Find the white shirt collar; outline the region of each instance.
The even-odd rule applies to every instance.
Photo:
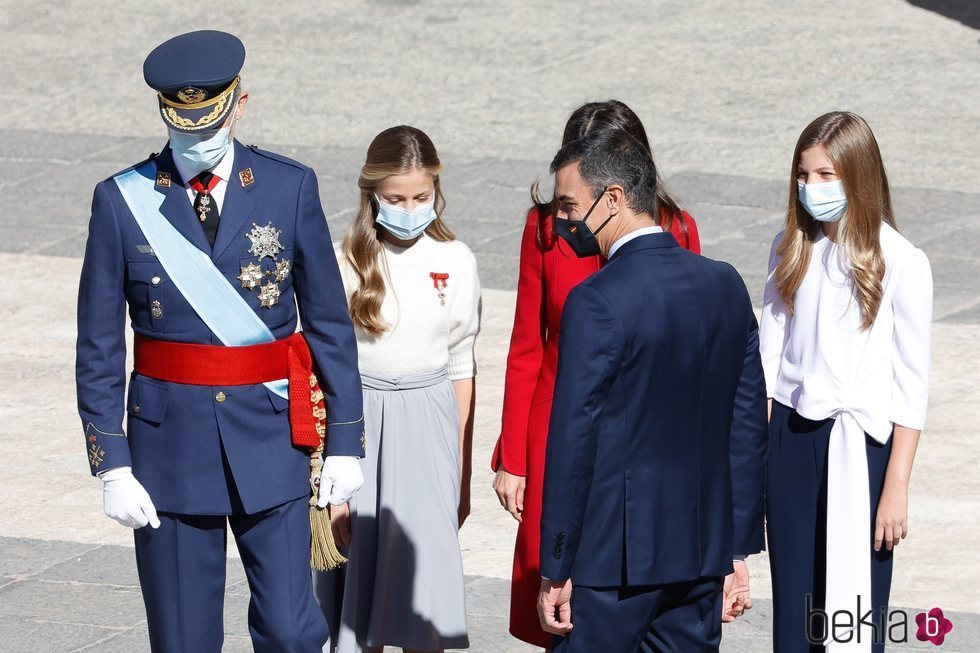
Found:
[[[655,225],[654,225],[638,229],[622,236],[613,243],[608,253],[607,258],[611,258],[617,250],[630,241],[642,236],[655,233],[663,233],[662,227]]]
[[[216,166],[210,170],[216,176],[223,181],[227,182],[230,178],[233,169],[235,156],[235,143],[233,138],[225,154]],[[187,166],[178,155],[173,155],[174,164],[185,186],[189,186],[190,180],[199,174]]]

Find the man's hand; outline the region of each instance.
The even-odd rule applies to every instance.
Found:
[[[571,614],[572,579],[562,582],[555,582],[542,579],[538,602],[538,609],[540,622],[544,631],[565,637],[572,629]],[[556,611],[558,615],[556,620]]]
[[[328,503],[338,506],[349,501],[364,482],[359,459],[352,456],[327,456],[323,464],[317,504],[321,508],[325,508]]]
[[[724,584],[722,622],[727,623],[733,622],[747,610],[753,608],[749,590],[749,573],[746,561],[734,561],[734,572],[726,577]]]
[[[349,503],[346,503],[334,506],[330,510],[331,527],[334,539],[338,547],[342,548],[346,548],[350,546],[351,534],[351,521]]]
[[[518,476],[510,474],[501,467],[496,473],[493,483],[493,488],[496,493],[500,503],[518,522],[522,522],[522,514],[524,507],[524,497],[526,485],[526,480],[524,476]]]
[[[149,524],[154,529],[161,525],[155,508],[148,494],[141,484],[135,479],[130,467],[121,467],[108,470],[99,475],[104,484],[103,488],[104,510],[105,514],[125,527],[137,529]]]

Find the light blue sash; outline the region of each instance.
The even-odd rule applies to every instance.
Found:
[[[142,168],[126,172],[113,178],[126,203],[156,256],[178,290],[219,340],[227,346],[242,346],[272,342],[275,338],[271,331],[214,264],[209,256],[190,243],[169,221],[160,211],[164,197],[155,188],[153,163],[148,163]],[[266,387],[280,396],[288,400],[288,380],[282,379],[266,383]],[[150,176],[142,176],[141,171],[147,172]]]

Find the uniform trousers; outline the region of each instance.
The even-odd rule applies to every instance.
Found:
[[[771,415],[767,476],[767,536],[773,591],[773,653],[810,653],[824,650],[823,644],[813,644],[808,640],[823,641],[825,619],[816,611],[824,607],[826,565],[825,552],[826,530],[827,454],[830,433],[835,420],[812,421],[802,417],[793,409],[774,401]],[[883,652],[887,625],[886,611],[891,583],[893,554],[884,547],[878,553],[873,550],[874,523],[892,444],[891,438],[884,446],[866,435],[866,443],[870,496],[870,522],[868,533],[868,554],[871,558],[871,606],[861,606],[861,615],[872,609],[872,618],[878,625],[879,641],[872,644],[873,653]],[[851,612],[857,612],[857,596]],[[870,633],[864,627],[862,637]]]
[[[251,594],[248,615],[249,630],[254,650],[263,653],[318,653],[329,636],[326,622],[314,599],[310,569],[310,533],[308,499],[304,497],[254,514],[201,516],[159,513],[161,524],[157,530],[148,526],[135,530],[137,566],[147,615],[151,649],[155,652],[177,653],[182,652],[206,653],[220,651],[223,640],[223,609],[226,569],[227,523],[231,528],[241,555]]]
[[[568,637],[555,636],[552,641],[552,653],[709,653],[718,651],[721,638],[721,620],[723,579],[710,578],[688,582],[651,586],[600,588],[573,585],[571,621],[574,627]]]

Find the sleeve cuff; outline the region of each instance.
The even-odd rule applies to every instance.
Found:
[[[476,368],[474,356],[472,348],[468,348],[462,352],[450,352],[447,367],[447,374],[449,379],[453,381],[466,379],[475,377],[476,373]]]
[[[915,411],[910,411],[906,408],[898,408],[891,411],[890,420],[893,424],[920,431],[924,430],[925,420],[925,415],[919,413]]]
[[[119,467],[131,467],[132,463],[127,437],[121,433],[107,433],[97,428],[93,423],[89,422],[85,429],[86,447],[90,468],[90,473],[96,477],[100,472]]]
[[[350,456],[362,458],[365,454],[364,422],[362,418],[354,422],[328,424],[325,439],[325,456]]]

